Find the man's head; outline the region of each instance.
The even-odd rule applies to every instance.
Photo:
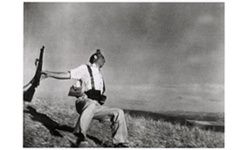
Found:
[[[105,63],[105,59],[103,55],[101,53],[100,49],[97,49],[95,53],[92,55],[91,56],[89,60],[89,61],[91,64],[95,63],[97,65],[101,68],[104,64]]]

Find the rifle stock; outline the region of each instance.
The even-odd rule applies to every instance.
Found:
[[[42,68],[43,60],[43,54],[45,46],[44,48],[44,46],[40,49],[40,53],[38,61],[37,68],[35,74],[33,78],[28,84],[32,85],[30,86],[29,87],[27,90],[24,90],[23,97],[25,102],[26,101],[31,102],[36,89],[39,85],[40,84],[40,80]]]

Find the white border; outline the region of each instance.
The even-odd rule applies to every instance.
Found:
[[[226,17],[225,18],[225,79],[225,108],[226,118],[225,149],[244,149],[247,147],[247,129],[248,125],[247,120],[247,103],[248,99],[247,95],[248,91],[247,83],[248,74],[247,72],[248,68],[246,64],[248,59],[247,54],[248,48],[247,27],[248,29],[247,16],[248,12],[247,1],[243,0],[217,1],[156,1],[146,0],[144,1],[107,1],[110,2],[225,2]],[[22,149],[23,145],[23,113],[21,96],[22,98],[23,72],[23,1],[13,0],[1,1],[0,9],[1,27],[0,25],[1,43],[1,76],[0,80],[1,86],[1,101],[0,116],[1,120],[0,127],[1,132],[0,133],[1,149]],[[51,2],[49,1],[24,1],[27,2]],[[54,1],[57,2],[69,2],[67,1]],[[107,2],[101,0],[97,2]],[[93,1],[85,1],[89,3]],[[72,1],[75,2],[82,2],[80,1]]]

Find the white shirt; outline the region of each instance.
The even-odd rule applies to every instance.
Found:
[[[91,78],[86,64],[83,64],[78,67],[71,70],[70,71],[71,79],[73,79],[78,80],[75,85],[75,86],[79,87],[81,83],[78,81],[81,80],[82,82],[82,91],[84,92],[89,90],[92,89],[91,80]],[[94,64],[89,64],[90,68],[91,68],[94,81],[94,85],[96,90],[100,90],[102,94],[103,90],[103,78],[100,69]]]

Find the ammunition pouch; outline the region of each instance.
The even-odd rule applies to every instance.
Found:
[[[105,103],[105,102],[107,98],[105,95],[102,95],[100,90],[91,89],[91,90],[86,91],[85,93],[87,96],[89,98],[93,100],[99,101],[97,102],[102,105]]]
[[[69,91],[68,96],[71,96],[79,98],[79,97],[83,96],[84,93],[82,91],[82,87],[75,87],[74,85],[70,87]]]

